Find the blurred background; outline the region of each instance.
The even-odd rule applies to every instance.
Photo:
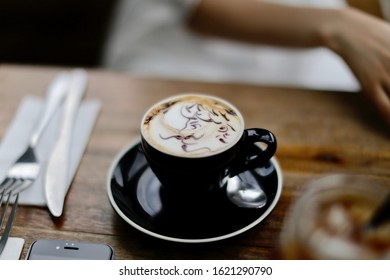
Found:
[[[1,0],[0,5],[0,36],[1,40],[0,51],[0,63],[52,65],[102,67],[102,57],[111,22],[115,13],[115,8],[120,0],[101,0],[97,1],[89,0],[33,0]],[[380,9],[379,0],[348,0],[347,2],[378,16],[383,16]],[[308,4],[309,5],[320,5],[344,2],[344,0],[274,0],[275,2]]]
[[[113,10],[116,4],[117,0],[53,0],[1,0],[0,5],[0,63],[10,63],[56,65],[99,66],[103,46],[107,35],[109,23],[111,19]]]

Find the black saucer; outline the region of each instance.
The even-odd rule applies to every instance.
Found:
[[[139,230],[149,235],[162,239],[173,241],[191,243],[197,243],[221,240],[237,235],[255,226],[268,216],[275,206],[280,196],[282,188],[282,177],[280,169],[275,158],[271,159],[265,167],[254,169],[249,172],[252,176],[251,181],[255,180],[262,187],[268,198],[267,204],[259,209],[240,208],[234,204],[222,193],[201,201],[183,200],[179,203],[172,196],[168,195],[148,165],[139,142],[136,142],[120,153],[110,169],[108,176],[108,195],[111,203],[116,212],[128,223]]]

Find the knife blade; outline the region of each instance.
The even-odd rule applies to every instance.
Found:
[[[58,138],[52,151],[48,162],[45,177],[45,194],[48,208],[52,215],[56,217],[61,217],[63,210],[64,200],[69,188],[71,181],[69,174],[70,166],[70,152],[72,141],[72,133],[79,106],[83,97],[87,84],[87,75],[85,71],[81,69],[75,69],[70,74],[70,80],[69,91],[65,101],[64,108],[62,115],[62,120]]]

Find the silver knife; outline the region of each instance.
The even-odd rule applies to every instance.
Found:
[[[66,97],[60,130],[58,139],[53,149],[47,165],[45,180],[45,194],[48,208],[53,216],[58,217],[62,215],[64,200],[70,184],[69,171],[70,173],[70,152],[72,141],[72,133],[79,106],[83,97],[87,84],[87,75],[85,71],[77,68],[70,73],[70,82],[68,96]]]

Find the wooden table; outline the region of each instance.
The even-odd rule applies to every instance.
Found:
[[[219,84],[135,78],[129,74],[90,70],[90,82],[86,96],[100,99],[103,106],[86,150],[67,197],[64,213],[61,218],[53,218],[46,208],[19,206],[11,235],[25,238],[26,242],[20,259],[24,258],[32,241],[42,238],[97,242],[110,244],[116,250],[116,259],[268,259],[277,257],[276,248],[284,217],[293,198],[298,195],[304,183],[311,178],[334,172],[350,172],[390,179],[390,131],[371,106],[360,94],[337,92],[321,92],[309,90],[278,88],[233,84]],[[245,117],[247,127],[263,127],[275,132],[279,145],[276,155],[283,172],[284,188],[280,199],[273,212],[261,223],[243,234],[220,242],[200,244],[183,244],[159,240],[140,232],[129,225],[118,216],[111,206],[107,194],[106,180],[110,165],[121,150],[139,137],[139,122],[146,109],[158,100],[182,92],[201,92],[223,97],[236,105]],[[4,134],[21,100],[27,93],[44,96],[46,86],[60,68],[52,68],[10,65],[1,65],[0,70],[0,138]]]

